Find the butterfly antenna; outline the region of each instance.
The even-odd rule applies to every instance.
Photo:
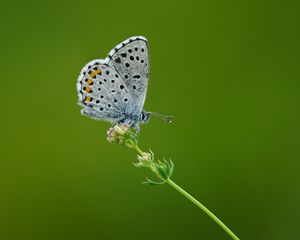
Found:
[[[169,123],[171,123],[174,117],[172,116],[170,116],[154,112],[147,112],[151,115],[157,117]]]

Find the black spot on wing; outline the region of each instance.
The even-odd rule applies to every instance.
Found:
[[[116,64],[117,63],[121,63],[121,59],[119,57],[115,59]]]
[[[142,76],[139,75],[137,74],[133,76],[133,78],[138,79]]]

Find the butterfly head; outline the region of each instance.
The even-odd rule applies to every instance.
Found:
[[[147,112],[143,111],[141,113],[140,119],[141,117],[141,122],[144,123],[148,123],[150,119],[151,114],[149,113],[151,112]]]

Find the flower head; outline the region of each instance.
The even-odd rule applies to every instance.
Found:
[[[122,124],[118,124],[114,126],[107,131],[107,138],[108,142],[115,144],[119,144],[129,148],[135,148],[137,145],[137,136],[135,132],[130,128],[130,126]]]
[[[168,161],[164,159],[162,160],[164,161],[156,160],[155,161],[154,154],[151,150],[148,152],[143,152],[138,155],[138,162],[137,162],[133,164],[137,167],[143,167],[148,168],[162,181],[158,182],[154,181],[148,178],[147,177],[145,182],[143,182],[143,183],[151,185],[160,185],[165,183],[170,178],[172,174],[174,169],[174,165],[172,161],[170,160]]]
[[[163,161],[155,160],[153,152],[151,150],[148,152],[144,152],[137,146],[138,138],[136,133],[130,126],[121,124],[117,124],[111,128],[107,132],[107,138],[108,142],[135,149],[139,153],[137,159],[138,161],[133,164],[137,167],[141,167],[148,168],[162,181],[158,182],[154,181],[148,178],[147,177],[144,183],[152,185],[160,185],[166,182],[171,176],[173,172],[174,166],[171,160],[167,161],[168,160],[163,159]]]
[[[138,162],[137,162],[133,164],[137,167],[146,167],[150,168],[152,163],[153,163],[154,159],[154,155],[152,151],[148,152],[144,152],[140,153],[137,157]]]

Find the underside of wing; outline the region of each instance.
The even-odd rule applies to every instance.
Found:
[[[111,50],[106,60],[110,66],[114,67],[121,76],[123,80],[127,87],[129,93],[133,101],[135,111],[137,112],[142,111],[146,95],[148,85],[149,75],[149,54],[148,43],[145,37],[137,36],[139,37],[132,37],[124,41]]]
[[[121,115],[127,112],[131,102],[131,98],[128,90],[120,75],[113,67],[108,65],[105,60],[93,60],[86,65],[82,70],[79,77],[78,76],[77,88],[79,100],[79,104],[83,107],[82,113],[96,119],[101,119],[111,121],[116,121],[123,117]]]

